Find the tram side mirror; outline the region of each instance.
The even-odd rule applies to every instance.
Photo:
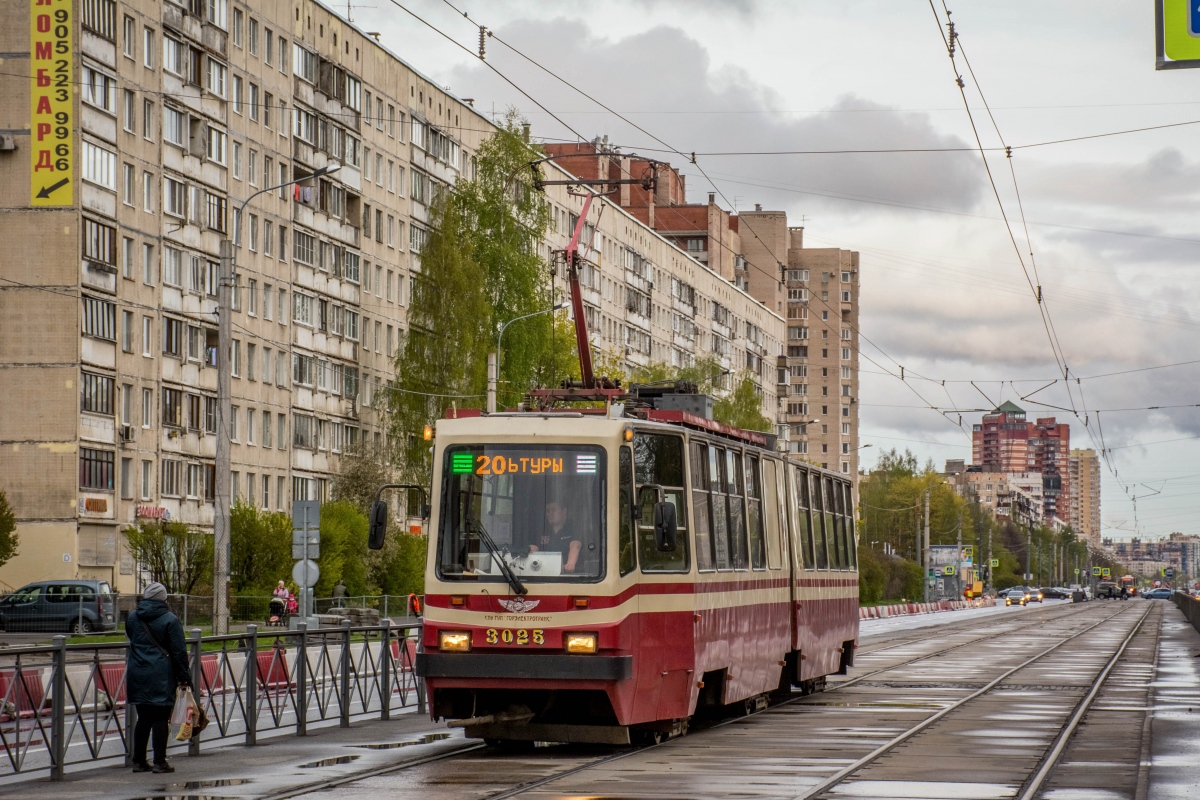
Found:
[[[663,501],[655,504],[654,509],[654,526],[657,549],[661,552],[674,552],[677,547],[677,519],[675,506],[668,502]]]
[[[388,507],[386,502],[382,500],[375,500],[372,505],[370,511],[368,547],[373,550],[379,550],[383,548],[385,542],[387,527]]]

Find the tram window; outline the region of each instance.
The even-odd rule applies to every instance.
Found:
[[[834,528],[835,556],[834,561],[838,570],[845,570],[848,566],[848,555],[846,545],[844,507],[840,485],[827,478],[827,486],[828,494],[831,499],[830,505],[834,514]]]
[[[627,447],[622,447],[619,456],[619,499],[618,516],[619,520],[618,561],[621,576],[627,575],[636,568],[636,540],[633,514],[635,509],[633,460],[632,451]]]
[[[714,567],[711,516],[709,501],[707,469],[708,457],[708,447],[701,442],[692,441],[690,445],[692,501],[692,517],[695,533],[697,568],[701,571],[711,571]]]
[[[724,450],[710,445],[708,449],[708,471],[711,508],[711,536],[714,547],[714,562],[718,570],[730,569],[731,565],[727,536],[728,524],[726,509],[726,498],[723,492],[724,481],[723,474],[725,462]]]
[[[826,545],[829,551],[829,569],[840,569],[840,560],[837,546],[834,508],[833,507],[834,499],[832,489],[832,478],[825,476],[819,479],[823,505],[823,515],[826,541]]]
[[[636,477],[640,515],[638,522],[639,558],[643,572],[682,571],[689,569],[686,494],[683,438],[678,436],[658,434],[638,433],[634,440]],[[662,487],[664,500],[675,506],[678,532],[676,550],[666,552],[658,550],[654,527],[654,505],[658,500],[657,491],[651,484]]]
[[[498,561],[502,558],[523,582],[594,581],[604,577],[606,541],[607,469],[605,450],[599,447],[562,445],[512,445],[490,444],[458,445],[447,449],[441,467],[442,503],[437,545],[437,574],[444,580],[505,583],[505,577]]]
[[[855,521],[855,516],[851,488],[848,484],[843,484],[841,488],[843,492],[846,511],[847,527],[847,540],[849,549],[850,563],[851,570],[857,570],[858,566],[857,561],[857,545],[855,533],[856,526]]]
[[[762,459],[762,513],[768,565],[771,570],[780,569],[781,541],[780,537],[781,529],[781,496],[778,483],[779,470],[775,461],[768,459]]]
[[[793,472],[797,504],[799,508],[795,528],[795,535],[802,552],[802,558],[805,569],[814,569],[816,565],[814,542],[814,530],[809,477],[806,471],[796,467]]]
[[[822,495],[822,485],[820,476],[814,473],[808,476],[811,482],[812,521],[815,557],[815,567],[819,570],[827,570],[829,567],[827,545],[828,533],[830,529],[824,510],[824,499]]]
[[[729,549],[733,568],[744,571],[748,566],[748,550],[746,538],[746,526],[742,461],[742,454],[729,449],[726,453],[726,490],[728,494],[727,505],[729,520],[728,534],[730,542]]]
[[[759,471],[759,459],[755,456],[746,456],[745,461],[745,484],[747,507],[747,529],[749,540],[750,563],[752,568],[757,570],[766,569],[766,545],[763,526],[761,481]]]

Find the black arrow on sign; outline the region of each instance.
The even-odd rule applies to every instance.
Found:
[[[53,192],[69,183],[70,179],[69,178],[65,178],[55,183],[41,189],[36,197],[39,199],[48,199]]]

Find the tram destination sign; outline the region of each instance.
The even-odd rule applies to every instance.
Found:
[[[551,454],[539,455],[535,450],[509,454],[500,453],[452,452],[450,456],[450,470],[451,474],[492,475],[519,474],[542,475],[562,474],[595,475],[598,469],[598,456],[594,453],[565,454],[558,449]]]

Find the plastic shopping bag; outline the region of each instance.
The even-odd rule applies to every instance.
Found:
[[[171,719],[171,726],[179,726],[174,738],[178,741],[187,741],[192,738],[196,707],[191,691],[186,687],[178,687],[177,696]]]

